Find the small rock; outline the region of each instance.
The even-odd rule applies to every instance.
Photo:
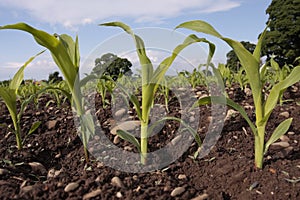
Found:
[[[114,144],[118,144],[120,141],[120,139],[118,135],[117,134],[114,138],[113,142]]]
[[[204,193],[204,194],[198,196],[190,200],[203,200],[208,199],[208,194]]]
[[[52,121],[48,121],[46,124],[46,125],[48,129],[52,129],[55,128],[56,125],[58,121],[56,120],[50,120]]]
[[[289,112],[286,111],[279,114],[279,116],[281,116],[285,118],[289,118]]]
[[[181,139],[182,137],[182,135],[180,135],[176,136],[173,140],[172,138],[171,144],[175,146]]]
[[[0,167],[0,175],[4,175],[9,173],[9,171],[5,169],[1,169]]]
[[[234,117],[238,114],[238,112],[232,109],[229,109],[227,112],[227,114],[225,118],[225,121],[227,121]]]
[[[207,119],[207,120],[210,124],[212,121],[212,116],[208,116]]]
[[[249,96],[248,97],[252,95],[252,93],[251,89],[246,87],[244,90],[244,93],[247,95],[245,96]]]
[[[287,135],[282,135],[280,138],[280,140],[284,142],[288,142],[290,140],[289,137],[285,136]]]
[[[65,185],[61,182],[58,182],[57,185],[57,187],[63,187]]]
[[[289,147],[291,145],[287,142],[277,142],[272,144],[271,145],[271,146],[283,148]]]
[[[71,182],[73,183],[69,183],[64,189],[65,192],[69,192],[74,190],[78,188],[79,186],[80,185],[76,182]]]
[[[22,192],[28,192],[34,189],[35,188],[31,185],[23,187],[21,189]]]
[[[101,194],[102,190],[101,192],[101,189],[96,189],[98,190],[95,190],[86,194],[83,196],[83,200],[87,200],[88,199],[93,198]]]
[[[115,117],[121,117],[126,113],[126,109],[125,108],[121,108],[121,109],[115,112]]]
[[[122,198],[123,196],[121,192],[117,192],[116,197],[118,198]]]
[[[195,122],[195,117],[193,116],[192,115],[189,119],[190,124],[191,123]]]
[[[131,131],[135,129],[140,126],[140,121],[134,120],[136,121],[126,121],[122,123],[119,124],[113,128],[112,128],[110,132],[112,133],[110,134],[117,135],[117,130]]]
[[[181,179],[186,179],[187,178],[185,174],[179,174],[178,177],[178,179],[183,180]]]
[[[61,172],[61,170],[50,169],[48,172],[47,177],[48,178],[54,178],[58,176],[59,176],[59,175]]]
[[[183,187],[179,187],[175,188],[171,193],[172,198],[173,197],[177,196],[181,194],[185,191],[185,188]]]
[[[291,85],[291,92],[296,93],[298,91],[298,87],[293,85],[292,87]]]
[[[126,146],[125,145],[124,150],[128,151],[132,151],[132,147],[128,146]]]
[[[292,146],[288,146],[290,147],[285,148],[280,152],[282,152],[284,157],[288,156],[293,150],[294,148]]]
[[[38,162],[32,162],[28,163],[31,167],[34,172],[42,174],[46,174],[47,172],[46,168],[40,163]]]
[[[124,185],[120,179],[119,177],[113,177],[111,180],[111,184],[114,186],[122,188],[124,187]]]
[[[291,131],[286,134],[290,135],[294,135],[295,133],[296,132],[291,132]]]

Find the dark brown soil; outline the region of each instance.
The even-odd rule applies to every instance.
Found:
[[[239,199],[300,199],[300,107],[297,103],[300,99],[300,88],[298,83],[294,88],[289,88],[284,95],[284,99],[293,99],[276,108],[272,114],[267,129],[266,139],[278,124],[288,116],[293,117],[293,122],[285,139],[289,143],[289,147],[271,147],[265,157],[263,170],[259,170],[254,167],[254,139],[249,127],[239,114],[232,115],[230,119],[225,122],[221,137],[208,155],[200,159],[192,159],[198,148],[195,142],[191,144],[187,151],[177,160],[160,170],[144,173],[132,173],[124,172],[108,167],[97,161],[91,156],[90,162],[86,163],[82,143],[76,132],[73,120],[73,115],[67,101],[58,106],[54,102],[45,107],[51,97],[44,96],[40,98],[37,106],[30,104],[22,118],[21,124],[23,133],[27,132],[33,122],[38,120],[43,123],[37,130],[25,140],[23,150],[17,151],[15,137],[8,127],[12,127],[11,119],[4,104],[0,102],[0,130],[0,199],[158,199]],[[149,140],[149,151],[154,151],[162,147],[174,138],[173,132],[178,128],[178,123],[167,122],[160,135],[152,136]],[[253,100],[236,86],[227,91],[232,99],[244,106],[251,120],[255,120],[255,114],[253,108]],[[113,123],[111,107],[102,110],[99,98],[95,103],[98,109],[97,115],[103,130],[106,130],[106,134],[112,142],[115,138],[108,132]],[[200,106],[200,127],[198,132],[203,140],[207,129],[210,108],[206,106]],[[170,116],[180,115],[175,97],[169,103]],[[136,151],[135,147],[127,142],[120,141],[117,145],[119,148],[130,147],[131,151]],[[66,191],[66,185],[74,182],[72,191]],[[120,183],[111,182],[118,176]],[[88,198],[87,194],[93,192],[94,197]],[[173,193],[179,190],[178,195]],[[202,87],[197,90],[204,90]],[[132,113],[134,117],[134,109]]]

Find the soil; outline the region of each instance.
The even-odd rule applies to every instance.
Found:
[[[300,107],[297,103],[300,99],[300,83],[289,88],[284,94],[284,100],[294,99],[292,101],[286,101],[275,109],[270,117],[267,129],[266,139],[270,137],[270,133],[287,117],[293,117],[293,122],[288,132],[278,145],[272,145],[265,156],[263,169],[256,169],[254,163],[254,139],[250,129],[245,120],[237,113],[232,114],[225,122],[221,136],[207,156],[199,159],[192,157],[198,148],[197,143],[193,141],[185,152],[176,160],[162,169],[143,173],[132,173],[114,169],[97,160],[91,154],[89,163],[85,160],[82,142],[77,134],[73,119],[73,115],[69,102],[63,102],[59,105],[53,101],[51,96],[41,96],[38,100],[38,104],[29,104],[21,120],[22,134],[27,133],[33,123],[38,120],[42,122],[41,126],[32,134],[27,137],[22,150],[17,150],[14,133],[10,129],[12,122],[4,103],[0,102],[0,166],[0,199],[161,199],[222,199],[227,200],[232,199],[300,199]],[[111,107],[102,108],[101,98],[96,94],[96,115],[106,136],[119,148],[123,148],[130,152],[136,152],[135,146],[122,140],[116,141],[116,137],[109,132],[114,125],[113,112]],[[179,128],[179,124],[168,120],[164,125],[160,133],[149,138],[149,151],[153,152],[168,144],[177,136],[173,133]],[[253,105],[253,99],[237,86],[227,89],[230,97],[245,108],[251,120],[256,120]],[[200,106],[200,117],[198,133],[201,139],[204,139],[211,120],[209,106]],[[178,108],[178,101],[175,97],[169,101],[169,111],[168,116],[179,116],[183,113]],[[197,87],[195,93],[200,92],[205,93],[205,88]],[[130,109],[132,119],[136,119],[135,110]],[[157,103],[163,103],[163,98],[157,98]],[[123,167],[127,163],[119,163]]]

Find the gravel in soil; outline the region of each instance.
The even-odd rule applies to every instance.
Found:
[[[2,102],[0,102],[0,123],[4,125],[0,127],[0,199],[192,199],[196,200],[209,199],[300,199],[300,106],[296,104],[300,100],[299,83],[285,91],[284,99],[295,99],[291,101],[287,101],[275,109],[271,116],[267,129],[266,139],[279,123],[287,117],[293,117],[293,121],[288,133],[273,145],[265,157],[263,170],[257,170],[254,166],[253,137],[250,129],[245,121],[238,113],[231,113],[225,122],[221,136],[208,155],[200,159],[192,159],[198,148],[194,141],[185,153],[175,161],[163,169],[144,173],[135,173],[123,172],[106,166],[92,157],[89,163],[85,162],[82,143],[76,132],[73,120],[73,114],[67,101],[58,106],[54,102],[46,106],[51,97],[42,95],[37,105],[30,104],[21,119],[22,133],[27,133],[32,123],[38,120],[43,122],[36,132],[26,138],[23,149],[18,151],[15,144],[15,137],[8,127],[13,126],[7,110]],[[135,147],[111,134],[110,130],[113,126],[112,111],[111,107],[101,108],[101,98],[96,98],[97,116],[102,128],[112,143],[129,151],[136,152]],[[172,122],[165,122],[161,134],[153,136],[149,139],[149,151],[155,151],[173,140],[179,124]],[[229,96],[245,108],[251,120],[255,120],[253,101],[246,93],[237,86],[227,89]],[[204,139],[211,118],[209,106],[200,106],[199,136]],[[173,98],[169,104],[169,116],[180,116],[177,100]],[[202,92],[206,89],[199,87],[196,92]],[[134,110],[130,110],[134,119]]]

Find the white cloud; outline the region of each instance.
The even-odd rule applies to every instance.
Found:
[[[91,0],[87,1],[71,0],[56,1],[52,0],[45,0],[41,1],[31,0],[1,0],[0,6],[22,10],[24,10],[36,19],[40,21],[55,24],[61,24],[67,27],[72,27],[89,23],[98,23],[109,18],[124,17],[133,19],[137,22],[161,22],[165,19],[189,14],[208,13],[230,10],[231,9],[239,6],[240,2],[236,0],[189,0],[185,1],[181,0],[153,0],[149,1],[135,0]]]

